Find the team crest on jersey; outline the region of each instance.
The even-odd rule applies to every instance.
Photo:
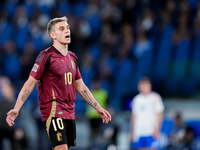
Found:
[[[32,69],[32,71],[37,72],[37,70],[39,66],[40,65],[38,65],[35,63]]]
[[[59,132],[57,132],[57,139],[58,141],[62,141],[62,134]]]
[[[73,60],[71,60],[71,64],[73,69],[77,68],[76,67],[75,64]]]

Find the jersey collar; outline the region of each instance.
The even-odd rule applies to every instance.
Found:
[[[61,55],[65,57],[68,55],[69,51],[68,51],[66,56],[65,56],[58,50],[52,45],[51,47],[56,53]]]
[[[63,55],[59,52],[61,51],[59,51],[53,46],[50,47],[57,53]]]

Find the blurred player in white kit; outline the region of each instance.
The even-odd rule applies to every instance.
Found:
[[[132,148],[135,149],[144,150],[149,149],[153,150],[158,149],[158,142],[157,140],[159,136],[162,124],[164,107],[161,96],[157,93],[152,91],[152,87],[150,78],[146,77],[144,77],[139,80],[138,84],[138,88],[139,94],[137,95],[133,98],[132,109],[131,125],[130,130],[130,139],[132,144]]]

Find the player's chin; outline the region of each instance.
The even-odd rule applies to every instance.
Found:
[[[69,41],[65,42],[65,44],[70,44],[71,42],[72,41]]]
[[[64,41],[68,44],[71,43],[71,39],[69,38]]]
[[[61,43],[66,45],[71,43],[71,41],[69,40],[65,40],[61,42]]]

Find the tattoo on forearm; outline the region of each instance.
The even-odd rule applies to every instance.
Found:
[[[22,96],[22,100],[24,103],[27,99],[30,93],[28,90],[25,90],[23,95]]]
[[[93,101],[91,99],[88,95],[86,90],[80,92],[82,92],[82,93],[88,101],[89,103],[93,105]]]
[[[95,107],[97,106],[97,103],[94,103],[90,97],[88,95],[87,91],[85,90],[80,92],[82,92],[82,93],[89,103]]]

